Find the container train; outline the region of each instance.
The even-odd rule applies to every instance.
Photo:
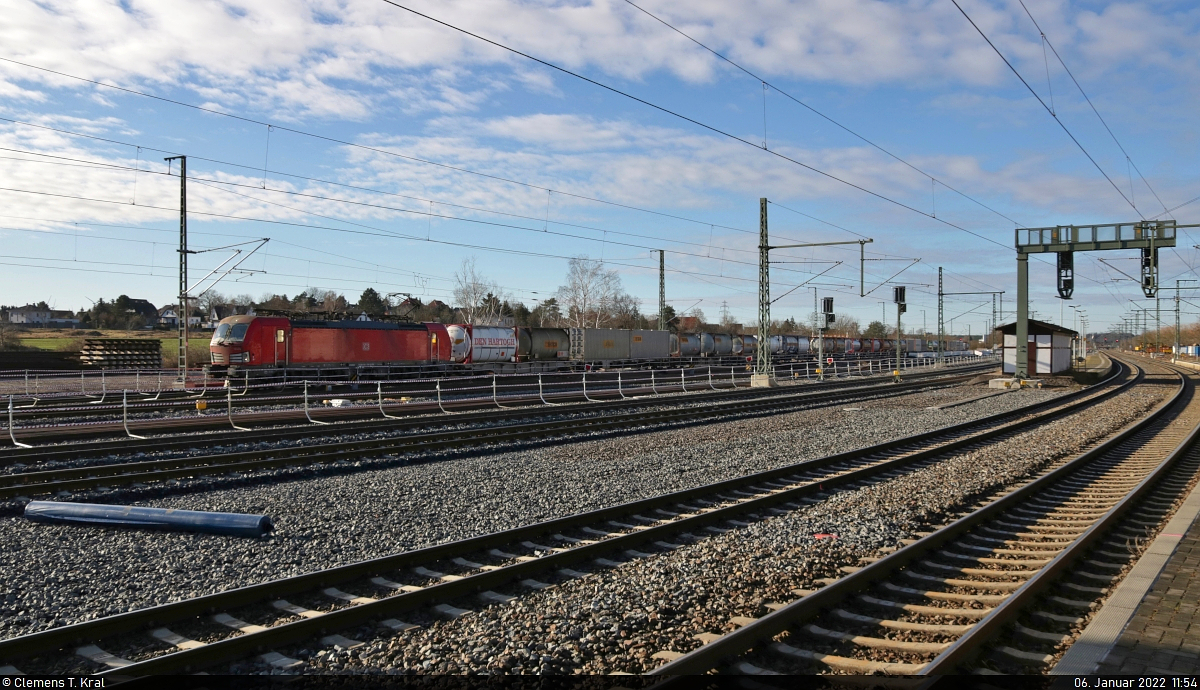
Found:
[[[677,359],[751,357],[758,349],[756,336],[715,333],[671,334],[665,331],[586,328],[533,328],[381,321],[296,319],[284,316],[237,315],[222,320],[211,338],[209,371],[220,372],[307,369],[361,369],[376,366],[416,366],[446,369],[454,367],[512,370],[511,365],[527,364],[529,370],[548,370],[592,365],[611,366]],[[825,337],[822,350],[830,356],[894,352],[895,340]],[[800,357],[817,354],[818,339],[800,335],[772,335],[769,342],[771,355]],[[928,343],[918,339],[901,340],[901,351],[916,352],[928,350]]]

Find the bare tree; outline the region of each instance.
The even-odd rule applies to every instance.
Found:
[[[330,312],[339,312],[348,310],[348,303],[344,296],[332,290],[326,290],[319,297],[321,311]]]
[[[832,326],[835,333],[849,337],[858,337],[860,333],[860,325],[858,321],[851,316],[838,316]]]
[[[735,321],[726,303],[722,303],[720,315],[720,329],[722,333],[733,333],[740,329],[741,325]]]
[[[613,298],[611,312],[615,327],[625,329],[635,329],[642,328],[642,317],[640,313],[640,300],[622,291],[618,290],[617,294]]]
[[[196,298],[193,306],[198,309],[204,314],[206,318],[211,314],[214,307],[226,305],[228,299],[218,291],[213,290],[209,290]]]
[[[496,282],[486,277],[478,271],[475,258],[471,257],[463,260],[459,270],[454,274],[455,285],[453,291],[453,296],[465,322],[480,325],[490,325],[500,323],[502,307],[506,297]]]
[[[605,269],[602,263],[591,260],[585,255],[569,259],[567,282],[557,290],[557,298],[565,309],[568,323],[576,327],[600,327],[608,323],[621,311],[628,313],[631,306],[636,314],[636,300],[623,292],[619,276],[615,270]]]

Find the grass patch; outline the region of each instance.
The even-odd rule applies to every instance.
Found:
[[[63,343],[69,341],[63,338],[20,338],[18,342],[20,346],[30,348],[41,350],[58,351]]]

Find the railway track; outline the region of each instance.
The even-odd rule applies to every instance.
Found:
[[[887,443],[644,500],[514,529],[45,631],[0,642],[0,659],[30,673],[103,671],[124,676],[192,671],[236,659],[260,655],[263,662],[288,669],[295,661],[274,650],[314,637],[328,645],[353,646],[356,641],[329,633],[370,634],[375,625],[398,631],[428,615],[464,616],[468,601],[496,602],[582,575],[573,568],[612,567],[621,559],[642,558],[649,551],[671,550],[706,533],[729,531],[821,499],[838,491],[888,479],[938,462],[940,457],[1011,436],[1053,418],[1082,411],[1135,385],[1142,378],[1125,365],[1104,385],[1017,410]]]
[[[187,477],[200,473],[249,471],[298,463],[335,462],[385,454],[464,448],[471,445],[507,443],[572,434],[664,424],[692,423],[708,419],[752,416],[861,399],[890,397],[961,382],[971,377],[958,375],[903,383],[804,391],[702,395],[698,398],[673,399],[684,407],[664,407],[664,401],[647,398],[564,408],[530,408],[466,414],[436,420],[456,427],[431,432],[429,419],[396,420],[338,427],[337,433],[389,432],[389,437],[236,451],[220,447],[217,455],[95,464],[77,467],[37,470],[38,465],[117,451],[122,454],[194,450],[199,443],[212,448],[216,440],[192,437],[141,440],[115,447],[106,443],[32,449],[0,457],[0,466],[34,467],[29,471],[0,475],[0,498]],[[254,441],[312,438],[310,428],[281,431],[271,436],[255,434]],[[560,418],[564,412],[602,413],[587,417]],[[486,425],[467,434],[461,425],[473,423]],[[243,436],[227,439],[232,446],[250,440]],[[536,419],[543,416],[558,417],[543,422]]]
[[[1164,523],[1174,501],[1200,466],[1200,451],[1194,447],[1200,423],[1200,402],[1194,394],[1194,376],[1149,363],[1153,378],[1178,386],[1173,396],[1150,415],[1109,440],[1010,493],[994,496],[945,526],[881,558],[873,559],[815,592],[796,592],[798,599],[655,670],[663,677],[710,672],[759,675],[804,673],[927,675],[974,671],[980,673],[1043,673],[1083,628],[1086,618],[1135,559],[1137,544]]]
[[[447,387],[444,400],[431,395],[427,385],[419,399],[406,403],[396,400],[412,393],[393,388],[372,392],[369,384],[364,384],[366,390],[353,393],[363,403],[340,408],[302,405],[304,399],[295,395],[240,398],[226,391],[217,391],[210,398],[170,401],[165,408],[149,402],[130,403],[127,409],[120,404],[70,406],[56,409],[13,409],[13,424],[22,424],[14,429],[16,440],[23,443],[58,442],[68,439],[93,439],[116,435],[181,433],[228,429],[232,426],[257,426],[296,423],[378,420],[385,414],[399,418],[440,413],[447,410],[458,412],[513,406],[590,402],[673,393],[699,394],[703,391],[733,391],[740,388],[743,395],[765,395],[762,389],[741,388],[735,376],[700,375],[654,382],[644,378],[626,379],[620,387],[615,380],[593,381],[590,389],[560,391],[561,385],[540,391],[536,381],[517,394],[507,393],[500,397],[477,394],[469,398],[451,397],[455,392]],[[137,414],[168,411],[175,413],[194,410],[198,401],[214,411],[207,414],[165,418],[127,417],[126,412]],[[232,413],[232,408],[290,404],[292,409]],[[994,368],[994,363],[954,367],[953,373],[982,372]],[[918,380],[947,374],[947,370],[907,373],[905,379]],[[315,401],[332,397],[345,397],[346,392],[317,391],[315,386],[309,397]],[[864,379],[830,381],[816,385],[835,387],[860,384]],[[7,427],[0,439],[0,444],[12,444]],[[116,417],[105,421],[86,419],[97,415]],[[55,419],[84,420],[55,423]]]
[[[892,397],[929,387],[915,382],[908,387],[886,386],[865,391],[858,388],[785,396],[756,397],[737,400],[720,399],[715,405],[630,411],[591,416],[484,426],[466,433],[461,429],[412,433],[407,435],[272,448],[222,452],[210,455],[88,465],[0,475],[0,500],[135,484],[142,484],[206,475],[244,473],[292,465],[330,464],[380,456],[433,451],[460,451],[468,447],[549,441],[586,433],[629,431],[642,427],[701,423],[711,420],[777,414],[795,409],[871,398]]]

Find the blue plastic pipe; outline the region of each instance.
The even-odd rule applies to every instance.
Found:
[[[270,518],[264,515],[257,515],[155,508],[145,507],[46,501],[31,501],[25,508],[25,517],[36,522],[59,524],[123,527],[135,527],[166,530],[211,533],[237,536],[260,537],[274,529]]]

